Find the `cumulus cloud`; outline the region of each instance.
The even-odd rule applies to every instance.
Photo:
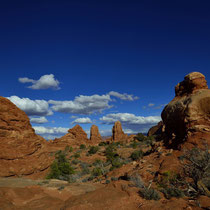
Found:
[[[67,133],[67,132],[69,128],[59,127],[51,127],[37,126],[33,126],[33,129],[34,127],[36,133],[39,134],[63,134]]]
[[[30,122],[32,123],[41,124],[46,123],[49,121],[44,117],[41,117],[37,118],[30,118]]]
[[[135,96],[134,96],[131,94],[124,93],[122,94],[118,92],[114,91],[110,91],[108,94],[108,95],[116,97],[122,100],[131,101],[133,101],[139,99],[139,97]]]
[[[94,94],[96,95],[88,96],[82,95],[75,97],[76,98],[72,101],[62,101],[48,100],[49,104],[52,104],[52,109],[55,111],[66,113],[83,114],[91,114],[95,112],[101,112],[106,109],[108,109],[112,107],[113,106],[109,105],[109,101],[111,101],[111,99],[109,95],[100,95]]]
[[[29,88],[38,90],[41,89],[60,89],[59,84],[61,83],[56,79],[55,79],[53,74],[48,74],[50,75],[45,75],[41,76],[39,80],[34,80],[26,77],[20,78],[18,80],[19,82],[24,83],[32,83],[32,85],[27,87]]]
[[[51,127],[37,126],[33,126],[33,127],[35,130],[36,134],[38,134],[42,136],[46,139],[51,139],[58,138],[62,136],[67,133],[67,132],[69,128],[61,127]]]
[[[48,102],[44,100],[32,100],[28,98],[20,98],[17,96],[10,96],[12,97],[7,97],[9,100],[22,110],[25,111],[28,116],[44,116],[51,115],[54,113],[50,110]]]
[[[91,119],[87,117],[85,118],[78,118],[73,121],[72,124],[77,124],[75,123],[82,124],[88,124],[92,123]]]
[[[150,127],[158,123],[161,119],[161,117],[159,116],[147,116],[149,117],[137,116],[136,115],[129,113],[118,113],[114,114],[109,114],[100,118],[103,124],[112,124],[117,121],[119,120],[121,122],[125,129],[130,129],[126,131],[128,133],[147,132]]]

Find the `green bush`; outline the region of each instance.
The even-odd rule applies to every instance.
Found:
[[[150,188],[144,188],[140,190],[139,193],[141,196],[147,200],[158,200],[160,199],[160,195],[159,195],[158,191],[154,190],[156,189]]]
[[[60,152],[56,154],[56,158],[53,163],[52,163],[50,172],[48,176],[47,175],[47,179],[54,179],[52,178],[59,179],[67,179],[68,177],[68,175],[73,174],[75,173],[73,168],[71,167],[69,162],[66,158],[64,154],[61,152]]]
[[[81,144],[80,147],[80,149],[86,149],[86,146],[83,144]]]
[[[107,144],[107,142],[101,142],[97,145],[100,146],[106,146]]]
[[[184,193],[179,188],[171,187],[168,187],[161,189],[161,191],[167,199],[169,199],[173,197],[175,197],[179,198],[184,196]]]
[[[138,145],[139,144],[135,141],[134,141],[129,145],[134,149],[136,149]]]
[[[74,155],[74,158],[79,158],[80,156],[80,155],[77,151]]]
[[[97,167],[93,169],[91,174],[93,175],[91,176],[97,177],[103,175],[103,170],[99,167]]]
[[[133,138],[139,141],[144,141],[148,138],[146,136],[141,133],[139,133]]]
[[[98,152],[99,148],[98,146],[91,146],[88,152],[90,154],[94,154]]]
[[[206,146],[206,150],[202,150],[198,148],[194,148],[190,151],[186,152],[185,156],[184,154],[185,163],[183,167],[184,169],[185,175],[191,178],[192,178],[193,182],[189,183],[188,183],[192,189],[193,188],[196,193],[193,193],[197,196],[201,195],[202,194],[209,196],[210,196],[210,154],[208,149]]]
[[[132,156],[130,156],[132,160],[138,160],[143,157],[144,154],[142,150],[137,150],[139,151],[135,151],[130,155]]]

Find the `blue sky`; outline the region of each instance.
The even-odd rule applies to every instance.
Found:
[[[174,86],[183,79],[185,75],[193,71],[199,71],[205,75],[208,83],[210,79],[210,1],[178,1],[122,1],[110,0],[104,1],[70,1],[49,1],[45,0],[39,1],[1,1],[0,14],[0,69],[1,73],[0,82],[1,95],[9,98],[28,114],[37,133],[49,138],[63,135],[67,129],[73,127],[78,121],[87,132],[92,124],[98,125],[103,135],[109,135],[114,120],[121,120],[123,127],[128,133],[137,132],[146,132],[148,128],[159,121],[160,114],[163,108],[174,96]]]

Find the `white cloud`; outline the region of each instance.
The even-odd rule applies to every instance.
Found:
[[[97,94],[90,96],[86,96],[82,95],[75,97],[76,98],[72,101],[61,101],[49,100],[49,104],[52,104],[52,109],[55,111],[66,113],[83,114],[91,114],[95,112],[101,112],[106,109],[108,109],[112,107],[113,106],[109,105],[109,101],[111,101],[111,99],[109,95],[98,95]]]
[[[30,122],[32,123],[41,124],[46,123],[49,121],[44,117],[41,117],[37,118],[30,118]]]
[[[33,126],[33,127],[35,130],[36,134],[38,134],[45,138],[46,139],[52,139],[59,138],[67,133],[69,128],[59,127],[51,127],[37,126]]]
[[[73,121],[72,124],[78,123],[79,124],[88,124],[92,123],[91,119],[87,117],[85,118],[78,118]]]
[[[27,77],[17,79],[20,81],[18,82],[25,83],[32,83],[32,85],[30,86],[28,86],[28,88],[40,90],[38,89],[60,89],[59,86],[60,82],[56,79],[55,79],[53,74],[48,74],[50,75],[45,75],[41,76],[39,80],[35,80],[27,78]]]
[[[114,91],[110,91],[108,94],[108,95],[116,97],[122,99],[120,100],[133,101],[139,99],[139,97],[135,96],[134,96],[131,94],[124,93],[122,94],[118,92]]]
[[[145,117],[141,116],[137,116],[133,114],[129,113],[118,113],[114,114],[109,114],[100,118],[103,124],[112,124],[117,121],[119,120],[122,124],[125,129],[130,129],[126,131],[128,133],[147,132],[150,127],[158,123],[161,119],[161,117],[159,116],[151,116]]]
[[[36,133],[41,135],[42,134],[63,134],[68,133],[66,132],[70,129],[69,128],[59,127],[51,127],[37,126],[33,126],[33,129],[34,127]]]
[[[7,97],[8,99],[22,110],[26,112],[27,115],[32,116],[42,116],[51,115],[54,113],[49,109],[49,105],[47,101],[43,100],[32,100],[28,98],[20,98],[17,96],[10,96],[12,97]]]

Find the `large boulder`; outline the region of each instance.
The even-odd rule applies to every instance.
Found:
[[[180,82],[175,88],[175,98],[166,106],[162,112],[161,116],[164,124],[165,129],[165,133],[170,140],[169,144],[173,146],[177,146],[184,141],[190,143],[190,139],[195,139],[191,142],[194,146],[198,146],[205,143],[209,144],[210,130],[210,91],[208,88],[206,80],[204,75],[198,72],[193,72],[184,77],[184,81]],[[202,138],[190,138],[196,134],[200,134],[203,133]]]
[[[18,176],[31,175],[41,173],[47,169],[51,163],[51,159],[46,151],[47,142],[41,137],[35,134],[35,132],[30,123],[29,119],[25,113],[17,107],[10,101],[4,97],[0,97],[0,169],[0,177]]]
[[[102,141],[102,138],[99,131],[98,126],[94,125],[92,125],[90,131],[90,138],[91,142],[98,142]]]
[[[112,129],[112,141],[116,142],[123,141],[127,141],[128,137],[123,131],[122,126],[120,121],[119,121],[115,122],[115,123]]]

